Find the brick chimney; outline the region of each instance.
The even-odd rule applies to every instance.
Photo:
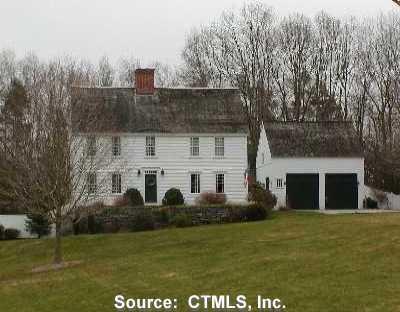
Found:
[[[136,94],[139,95],[153,95],[154,93],[155,88],[154,83],[154,77],[155,69],[136,69],[135,72],[135,82]]]

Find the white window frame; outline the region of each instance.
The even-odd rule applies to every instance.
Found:
[[[87,177],[87,186],[88,194],[91,195],[95,194],[97,191],[97,176],[96,172],[88,172]]]
[[[200,173],[197,173],[195,172],[190,174],[190,190],[191,194],[200,194],[201,192],[201,177]],[[192,182],[193,176],[195,179],[194,183],[195,183],[194,187],[194,191],[192,187],[193,180]]]
[[[86,137],[86,150],[87,156],[93,157],[96,156],[97,147],[97,143],[96,136],[92,135]]]
[[[215,137],[215,156],[218,157],[224,157],[225,155],[225,138],[223,137]]]
[[[116,172],[112,174],[111,180],[111,184],[112,194],[121,194],[122,192],[122,176],[120,173]]]
[[[281,189],[283,188],[283,179],[281,178],[276,178],[276,188]]]
[[[217,173],[216,176],[216,193],[219,193],[224,194],[225,192],[225,174],[223,173]],[[218,191],[219,187],[219,183],[220,185],[222,181],[222,192]]]
[[[146,157],[155,157],[156,155],[156,143],[155,136],[146,136],[146,148],[145,146],[146,152]]]
[[[112,155],[113,157],[117,157],[121,156],[121,137],[117,136],[113,136],[112,139]]]
[[[190,140],[190,156],[193,157],[198,157],[200,154],[200,138],[198,137],[191,137]]]

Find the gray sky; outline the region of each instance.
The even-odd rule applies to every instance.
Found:
[[[133,55],[142,60],[144,64],[157,60],[172,63],[178,63],[186,34],[194,27],[208,22],[216,18],[226,9],[238,9],[245,2],[242,0],[0,0],[0,49],[5,48],[14,49],[19,57],[29,51],[33,51],[42,57],[50,57],[65,54],[86,58],[95,62],[105,53],[114,61],[121,56]],[[400,9],[389,0],[271,0],[263,2],[275,8],[279,16],[297,11],[311,16],[322,9],[336,16],[354,15],[359,17],[370,16],[383,12]]]

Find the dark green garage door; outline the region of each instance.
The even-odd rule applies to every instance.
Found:
[[[319,174],[287,174],[286,183],[287,205],[293,209],[310,210],[319,210]]]
[[[326,209],[358,209],[358,183],[356,174],[327,174],[325,178],[326,188]]]

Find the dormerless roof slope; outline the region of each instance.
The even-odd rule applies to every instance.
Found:
[[[240,133],[247,134],[248,128],[243,117],[243,108],[238,89],[178,89],[158,88],[153,95],[136,95],[135,88],[75,88],[73,98],[73,131],[82,133],[93,132],[112,132],[135,133],[147,132],[160,133]],[[97,123],[92,121],[98,119]]]
[[[264,122],[264,125],[272,157],[363,157],[362,150],[358,140],[353,126],[351,122],[335,122],[330,121],[326,122]]]

